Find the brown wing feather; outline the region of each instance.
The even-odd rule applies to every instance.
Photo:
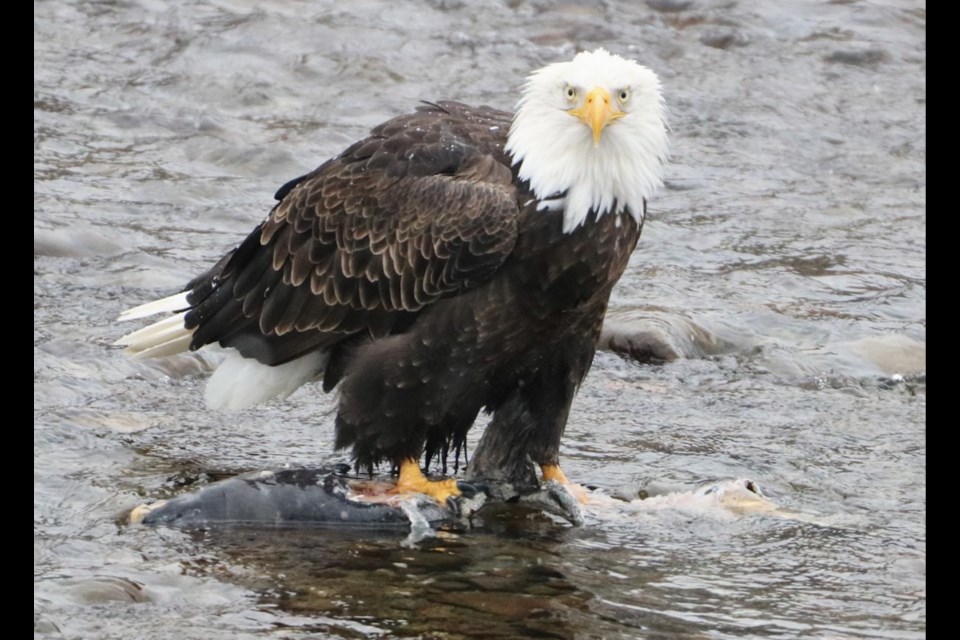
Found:
[[[304,177],[283,186],[277,196],[282,198],[267,218],[218,270],[194,282],[194,291],[205,290],[186,319],[188,325],[198,326],[192,347],[216,341],[272,364],[367,329],[373,337],[389,333],[399,318],[407,318],[440,299],[469,289],[489,279],[510,253],[516,241],[518,209],[511,171],[502,150],[511,114],[487,108],[474,109],[455,103],[439,103],[387,122],[339,156]],[[269,343],[265,349],[254,348],[259,342]]]

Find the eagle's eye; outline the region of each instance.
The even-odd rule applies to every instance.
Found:
[[[618,100],[621,105],[626,105],[629,101],[631,96],[631,92],[629,88],[623,88],[618,91],[617,96]]]
[[[564,86],[564,94],[567,101],[571,103],[575,101],[577,96],[577,92],[576,88],[568,84]]]

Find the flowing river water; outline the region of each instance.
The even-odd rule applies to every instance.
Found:
[[[744,638],[922,638],[926,636],[926,524],[925,5],[907,0],[795,0],[755,3],[674,0],[567,2],[561,0],[334,2],[216,0],[81,2],[39,0],[34,3],[35,139],[34,224],[34,634],[44,638]],[[642,364],[601,351],[575,402],[560,454],[572,479],[629,497],[692,490],[717,481],[748,476],[781,511],[736,513],[713,509],[660,509],[574,527],[549,515],[509,510],[488,516],[474,530],[411,544],[401,536],[364,531],[236,528],[195,532],[126,525],[125,511],[244,471],[346,461],[332,449],[333,404],[309,384],[284,402],[228,414],[205,410],[201,390],[215,356],[202,353],[132,362],[110,343],[133,327],[114,323],[121,310],[174,292],[244,237],[266,214],[278,186],[320,164],[383,120],[426,100],[451,98],[511,109],[529,70],[598,45],[634,58],[659,73],[670,112],[672,158],[630,266],[612,296],[610,320],[625,332],[659,330],[683,357],[663,364]]]

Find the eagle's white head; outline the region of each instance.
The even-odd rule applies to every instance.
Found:
[[[512,123],[506,146],[514,164],[520,163],[520,177],[529,181],[542,209],[564,209],[563,232],[569,233],[585,222],[591,208],[600,214],[621,213],[626,207],[638,222],[642,221],[644,203],[662,184],[662,167],[668,156],[666,113],[659,80],[650,69],[602,49],[577,54],[571,61],[548,65],[530,75]]]

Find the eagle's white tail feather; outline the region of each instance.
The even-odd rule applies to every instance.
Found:
[[[226,358],[219,366],[208,381],[205,392],[205,400],[211,408],[236,410],[246,408],[276,397],[285,398],[322,371],[327,361],[327,353],[313,352],[281,365],[269,366],[250,358],[245,358],[234,350],[230,350]]]
[[[228,349],[227,355],[209,379],[205,393],[206,402],[210,407],[220,409],[239,409],[246,408],[276,397],[283,399],[314,378],[324,369],[328,357],[326,353],[310,353],[290,362],[276,366],[265,365],[252,358],[245,358],[233,349]],[[185,329],[184,322],[189,305],[186,299],[186,292],[135,307],[121,314],[117,320],[123,321],[142,318],[161,313],[175,313],[120,338],[112,344],[126,347],[125,352],[135,358],[150,358],[174,355],[188,351],[195,329]]]
[[[152,358],[179,354],[188,351],[192,338],[192,331],[188,332],[184,331],[175,337],[167,341],[131,354],[135,358]]]
[[[125,321],[143,318],[160,313],[171,313],[184,311],[191,306],[187,301],[187,296],[188,292],[183,292],[162,299],[143,304],[125,311],[120,314],[117,319],[119,321]]]
[[[185,351],[189,348],[190,340],[194,330],[187,330],[184,325],[185,312],[164,319],[119,338],[113,345],[127,346],[126,353],[138,358],[171,355]]]

